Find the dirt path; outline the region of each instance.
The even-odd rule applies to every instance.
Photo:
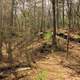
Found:
[[[39,65],[40,70],[46,70],[48,74],[47,75],[46,80],[80,80],[80,76],[76,75],[74,71],[68,68],[63,67],[60,63],[61,62],[61,58],[59,56],[53,55],[54,56],[48,55],[46,58],[38,62],[37,63],[38,67]]]
[[[70,61],[66,61],[63,54],[65,54],[65,52],[62,52],[58,51],[60,52],[55,52],[51,54],[46,55],[46,56],[38,61],[37,62],[37,66],[38,66],[37,70],[33,70],[32,73],[32,75],[30,75],[34,78],[31,80],[38,80],[40,79],[33,79],[36,77],[40,74],[40,72],[44,73],[45,70],[47,74],[46,77],[46,79],[45,80],[80,80],[80,74],[77,74],[74,69],[72,69],[68,67],[64,67],[63,64],[69,64],[67,63],[72,64],[74,64],[74,66],[76,62],[77,63],[74,58],[72,60],[71,55],[68,60]],[[80,44],[78,44],[71,42],[70,44],[70,48],[71,54],[75,56],[75,55],[79,56],[80,48]],[[62,60],[66,62],[65,63],[63,62],[62,61]],[[42,79],[40,80],[44,80],[45,79]],[[75,67],[77,68],[76,65]],[[44,52],[43,54],[45,54]]]
[[[65,67],[61,64],[61,61],[65,58],[63,58],[57,53],[53,53],[55,54],[50,54],[46,56],[44,56],[46,57],[38,61],[37,62],[37,69],[32,68],[34,69],[27,71],[29,70],[22,71],[21,73],[21,71],[18,73],[16,73],[20,75],[18,76],[25,74],[23,75],[26,75],[21,78],[16,80],[80,80],[80,75],[76,74],[77,73],[73,70],[69,68]],[[39,79],[39,77],[42,78],[40,77],[45,77],[45,79],[43,78],[44,79]],[[14,79],[9,79],[12,80]],[[7,80],[6,78],[5,80]],[[28,78],[30,79],[27,79]]]
[[[52,54],[50,54],[43,59],[37,62],[38,67],[39,65],[40,70],[46,70],[48,74],[46,80],[80,80],[80,74],[77,74],[74,69],[69,69],[71,68],[65,67],[63,66],[61,61],[63,60],[64,61],[65,60],[65,63],[63,64],[68,64],[69,62],[70,66],[72,63],[73,65],[77,64],[78,61],[78,64],[79,64],[78,60],[79,62],[80,60],[80,53],[79,55],[80,51],[80,44],[76,43],[78,44],[71,42],[70,45],[71,49],[70,47],[71,54],[69,55],[73,54],[72,55],[76,57],[74,58],[73,56],[73,58],[70,56],[68,60],[70,61],[66,61],[65,59],[64,56],[60,56],[65,54],[65,52],[57,52],[59,53],[55,52]],[[77,68],[77,66],[74,67]],[[80,70],[80,67],[79,68]]]

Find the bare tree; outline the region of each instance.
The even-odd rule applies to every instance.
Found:
[[[3,0],[0,0],[0,12],[1,10],[0,17],[0,22],[1,20],[0,25],[0,62],[2,59],[2,45],[3,39],[2,38],[3,34],[2,30],[3,24]]]
[[[55,10],[56,12],[55,7],[55,0],[51,0],[52,4],[53,16],[53,33],[52,40],[52,44],[54,47],[55,48],[57,43],[56,42],[56,21],[55,17],[56,19],[55,14]]]
[[[72,1],[71,0],[67,0],[68,11],[67,15],[68,13],[68,22],[69,20],[68,27],[68,31],[67,44],[67,57],[66,55],[67,59],[69,54],[69,49],[70,39],[69,41],[70,37],[70,33],[71,23],[71,7]]]

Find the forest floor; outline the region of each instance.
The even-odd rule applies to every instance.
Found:
[[[39,55],[35,55],[36,62],[36,66],[35,70],[34,67],[31,71],[30,69],[28,73],[29,77],[29,80],[76,80],[80,80],[80,56],[79,58],[80,54],[79,55],[80,51],[80,44],[78,44],[71,42],[70,45],[70,53],[67,59],[66,60],[65,54],[66,56],[66,52],[64,51],[56,51],[51,53],[47,53],[46,55],[46,52],[42,53],[38,52],[39,51],[35,52]],[[26,77],[22,77],[24,78],[18,79],[21,80],[28,80]]]
[[[38,62],[38,66],[39,66],[41,70],[46,70],[47,74],[47,76],[45,80],[80,80],[80,76],[76,74],[74,70],[68,68],[63,66],[64,65],[61,65],[60,61],[60,57],[58,56],[54,57],[53,55],[53,57],[49,56],[49,59],[45,59],[41,61]],[[56,58],[57,58],[57,59],[56,60]],[[44,76],[43,75],[43,77],[44,77]]]
[[[75,58],[71,56],[69,56],[69,57],[66,61],[65,56],[66,52],[62,52],[58,51],[60,52],[54,52],[48,55],[44,58],[39,61],[37,61],[37,64],[39,68],[39,70],[37,70],[37,75],[40,75],[40,71],[41,69],[43,76],[42,74],[43,78],[45,76],[44,73],[48,74],[46,75],[46,79],[44,80],[80,80],[80,61],[79,63],[80,58],[75,57],[77,58]],[[79,44],[74,44],[76,43],[72,44],[74,43],[70,44],[74,46],[73,47],[71,50],[71,54],[74,56],[75,56],[74,53],[77,54],[75,55],[79,57],[80,48]]]
[[[41,46],[44,42],[45,41],[40,41],[40,42],[39,44],[39,40],[38,42],[34,42],[33,44],[33,48],[35,49],[33,52],[34,55],[35,53],[34,58],[36,62],[35,68],[27,70],[26,69],[18,71],[17,73],[9,73],[9,76],[8,77],[4,79],[0,79],[1,80],[80,80],[80,53],[79,55],[80,51],[80,43],[72,42],[70,42],[70,47],[69,45],[70,50],[69,50],[70,52],[68,58],[66,58],[66,51],[58,51],[60,50],[49,52],[51,51],[47,52],[46,51],[40,52],[40,50],[42,46]],[[65,45],[62,45],[62,47],[63,49]]]

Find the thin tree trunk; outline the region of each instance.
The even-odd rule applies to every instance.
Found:
[[[71,22],[71,1],[69,1],[67,0],[68,10],[68,18],[69,22],[68,27],[68,31],[67,44],[67,53],[66,58],[68,58],[69,54],[69,49],[70,39],[69,41],[70,34]]]
[[[59,28],[59,11],[58,0],[57,1],[57,28]]]
[[[12,50],[11,46],[12,48],[12,43],[10,39],[11,39],[12,36],[9,37],[8,46],[7,52],[8,54],[8,58],[11,65],[13,62],[13,60]],[[12,0],[11,9],[11,20],[10,27],[13,27],[9,29],[11,29],[10,32],[11,32],[10,35],[12,33],[14,25],[14,13],[13,15],[14,8],[14,4],[15,0]]]
[[[66,1],[63,0],[63,29],[64,27],[64,2]]]
[[[52,43],[53,47],[56,48],[56,26],[55,13],[55,0],[53,0],[52,3],[53,16],[53,30]]]
[[[41,23],[41,27],[40,31],[43,32],[44,22],[44,0],[42,0],[42,14]]]
[[[0,27],[0,62],[2,59],[2,48],[3,38],[2,40],[3,33],[2,35],[3,31],[2,33],[3,28],[2,30],[3,24],[3,0],[1,0],[0,3],[0,11],[1,9],[0,18],[0,22],[1,20]]]

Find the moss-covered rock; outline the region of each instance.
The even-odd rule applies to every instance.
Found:
[[[43,37],[46,42],[52,41],[51,40],[52,36],[52,32],[47,32],[43,33],[43,35],[45,37]]]

